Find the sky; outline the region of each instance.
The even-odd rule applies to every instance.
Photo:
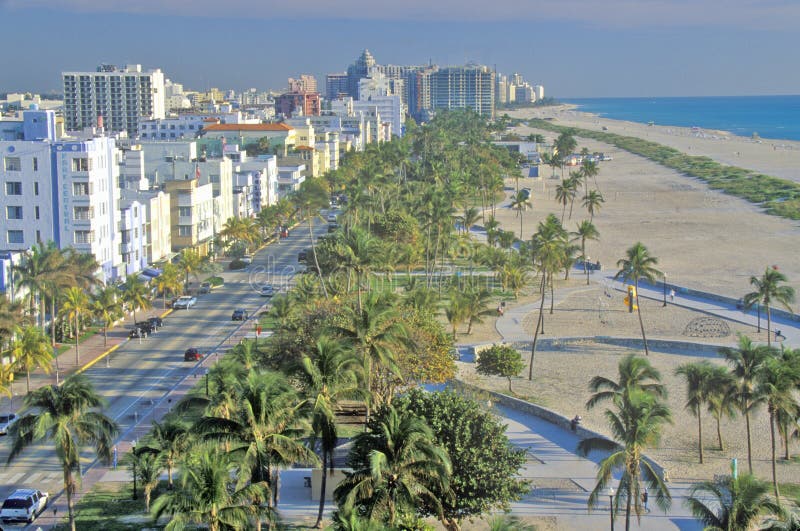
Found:
[[[92,71],[100,64],[141,64],[145,69],[160,68],[168,78],[191,90],[224,89],[285,89],[288,77],[313,73],[324,91],[324,74],[343,71],[367,48],[380,64],[422,64],[457,65],[472,61],[492,66],[502,73],[520,72],[531,83],[544,85],[546,95],[558,98],[800,94],[800,70],[796,54],[800,1],[794,0],[303,0],[0,0],[0,92],[61,92],[61,71]]]

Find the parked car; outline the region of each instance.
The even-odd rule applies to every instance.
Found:
[[[522,188],[520,191],[524,199],[529,199],[531,196],[531,189],[529,188]]]
[[[240,261],[248,265],[252,263],[253,259],[252,255],[245,255],[240,258]]]
[[[327,217],[327,221],[330,223],[334,223],[337,221],[337,217],[336,214],[330,213]]]
[[[338,228],[339,227],[337,223],[329,223],[327,231],[328,233],[332,233],[336,231]]]
[[[202,359],[202,355],[197,348],[190,348],[185,351],[184,357],[184,361],[198,361]]]
[[[211,285],[210,282],[202,282],[198,290],[198,294],[205,294],[210,293],[211,289]]]
[[[46,508],[49,497],[48,493],[33,489],[16,489],[3,503],[2,508],[0,508],[0,519],[3,523],[22,522],[32,523]]]
[[[266,285],[262,286],[259,292],[260,296],[265,297],[272,297],[274,294],[274,287],[270,284],[264,284]]]
[[[187,309],[195,305],[197,301],[195,297],[187,296],[183,296],[178,298],[173,305],[173,309]]]
[[[129,338],[131,339],[140,338],[145,338],[147,337],[147,333],[143,330],[141,328],[135,327],[129,332]]]
[[[232,318],[231,316],[232,321],[244,321],[248,319],[249,318],[249,314],[247,310],[243,309],[235,309],[232,314]]]
[[[9,428],[19,419],[16,415],[12,413],[0,415],[0,435],[7,435]]]
[[[148,318],[148,322],[150,322],[152,326],[156,327],[154,328],[159,328],[164,326],[163,321],[160,317],[155,316],[153,317]]]
[[[305,262],[307,259],[308,252],[307,250],[303,250],[298,253],[298,262]]]
[[[148,320],[149,321],[137,322],[135,323],[135,327],[140,329],[144,331],[148,336],[156,332],[156,326]]]

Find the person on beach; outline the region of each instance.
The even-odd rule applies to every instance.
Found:
[[[670,289],[670,293],[669,293],[671,301],[675,302],[674,301],[675,295],[675,291],[674,289]]]

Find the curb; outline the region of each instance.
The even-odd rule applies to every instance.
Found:
[[[127,338],[118,344],[113,346],[101,354],[97,357],[76,370],[74,374],[80,374],[84,372],[93,366],[102,359],[106,357],[116,350],[129,341]]]

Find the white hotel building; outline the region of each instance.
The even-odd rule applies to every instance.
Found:
[[[111,280],[125,274],[121,269],[119,222],[118,151],[114,139],[103,137],[84,139],[55,139],[55,114],[51,111],[30,110],[23,113],[23,121],[0,121],[0,152],[2,159],[0,170],[1,191],[0,196],[0,228],[0,249],[10,251],[28,249],[36,243],[53,240],[59,248],[73,247],[79,251],[93,254],[101,266],[104,280]]]

